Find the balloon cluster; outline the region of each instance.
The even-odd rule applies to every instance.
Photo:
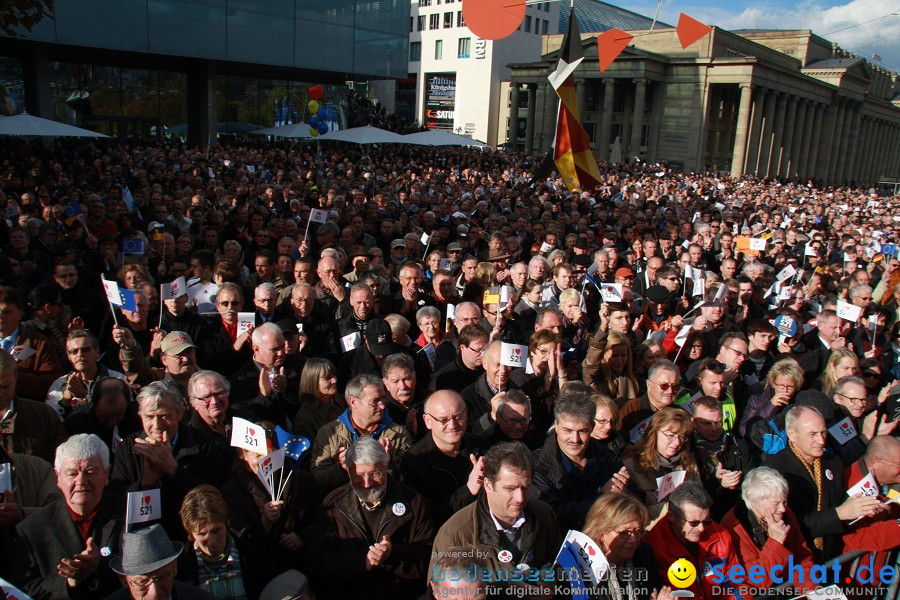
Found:
[[[310,86],[308,92],[310,99],[307,105],[307,108],[311,116],[308,121],[310,128],[309,132],[312,137],[316,137],[329,131],[328,123],[326,122],[327,116],[326,110],[320,106],[319,101],[323,97],[324,90],[322,85]]]

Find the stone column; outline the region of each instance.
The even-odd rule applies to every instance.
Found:
[[[835,164],[834,179],[836,183],[841,183],[845,181],[847,164],[849,160],[850,154],[853,151],[851,138],[854,118],[854,111],[856,103],[848,98],[845,102],[845,111],[844,115],[841,139],[837,149],[837,154]]]
[[[871,139],[872,120],[868,117],[862,116],[862,124],[860,146],[860,157],[858,165],[860,173],[860,180],[862,184],[869,185],[871,176]]]
[[[810,123],[811,134],[809,138],[807,161],[804,168],[806,178],[815,180],[817,174],[819,155],[819,148],[823,137],[822,126],[826,109],[821,103],[814,103]]]
[[[510,145],[509,147],[510,151],[514,151],[517,143],[518,123],[518,111],[520,87],[518,83],[511,82],[510,109],[509,124],[508,126],[507,141]]]
[[[634,107],[632,113],[632,122],[631,139],[629,145],[629,156],[634,157],[640,156],[640,143],[642,135],[643,116],[646,90],[648,82],[646,79],[635,79],[635,88]]]
[[[583,123],[586,112],[585,97],[585,80],[576,80],[576,99],[579,121]]]
[[[749,83],[741,83],[739,87],[740,101],[738,112],[735,139],[732,154],[731,177],[740,177],[743,173],[744,162],[747,154],[747,143],[751,118],[753,86]]]
[[[764,113],[764,120],[760,145],[759,161],[755,171],[758,176],[763,177],[767,175],[772,149],[772,140],[774,133],[774,124],[776,108],[780,92],[771,89],[766,98],[766,103]]]
[[[826,170],[824,176],[826,183],[837,182],[837,168],[843,149],[843,138],[845,131],[845,124],[847,109],[847,100],[844,98],[839,98],[836,112],[833,141],[830,146],[831,150],[831,155],[830,159],[826,164]]]
[[[796,145],[795,143],[796,150],[794,172],[799,179],[806,176],[806,168],[810,151],[810,141],[812,133],[812,128],[815,111],[815,102],[811,100],[805,100],[803,107],[803,121],[802,128],[799,132]]]
[[[778,165],[780,161],[782,150],[783,133],[786,115],[785,109],[788,98],[786,93],[780,94],[776,103],[775,115],[772,136],[772,144],[768,163],[765,172],[767,177],[772,177],[777,176]]]
[[[543,123],[540,130],[545,134],[540,144],[540,152],[548,152],[556,131],[557,119],[558,95],[548,82],[542,82],[539,87],[544,102],[542,116]]]
[[[851,117],[849,135],[849,145],[846,157],[843,161],[842,174],[843,179],[849,181],[860,181],[858,167],[861,148],[860,149],[861,103],[855,101],[851,113]]]
[[[782,140],[782,150],[779,162],[775,170],[775,174],[781,176],[790,176],[792,150],[796,125],[797,127],[797,117],[799,98],[795,96],[791,96],[788,102],[787,111],[784,125],[785,129]]]
[[[759,153],[759,147],[761,134],[762,118],[767,90],[761,87],[757,87],[754,92],[753,99],[752,113],[748,137],[745,163],[743,167],[742,173],[755,173],[756,171]]]
[[[605,78],[601,81],[604,85],[603,98],[603,105],[598,146],[598,156],[599,160],[609,160],[611,139],[611,126],[613,114],[613,107],[615,83],[615,79],[611,78]]]
[[[526,126],[525,150],[526,154],[532,153],[534,149],[535,123],[537,98],[537,84],[531,83],[527,85],[528,102]]]
[[[806,114],[809,101],[806,99],[798,98],[795,115],[794,126],[792,136],[790,153],[788,157],[789,164],[786,167],[786,175],[789,177],[799,177],[798,167],[800,154],[805,150],[802,145]]]
[[[826,106],[822,115],[822,121],[817,127],[818,137],[813,143],[816,148],[816,158],[814,178],[829,181],[829,168],[832,151],[833,142],[835,137],[836,120],[838,115],[838,104],[839,100],[835,98],[832,103]]]

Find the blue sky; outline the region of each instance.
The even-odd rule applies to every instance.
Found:
[[[857,0],[837,1],[805,0],[798,2],[783,0],[763,0],[759,2],[744,0],[730,0],[723,2],[696,0],[664,0],[659,19],[674,25],[678,20],[679,13],[683,12],[707,24],[729,29],[808,29],[850,51],[869,55],[878,54],[882,59],[883,65],[900,73],[900,0]],[[617,5],[652,18],[657,6],[656,0],[639,0]],[[870,23],[835,33],[831,32],[891,13],[897,14]]]

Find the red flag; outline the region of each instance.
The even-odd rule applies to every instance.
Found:
[[[597,41],[599,64],[599,71],[604,72],[621,53],[633,39],[635,37],[617,28],[613,28],[597,36]]]
[[[463,16],[466,26],[481,39],[498,40],[508,36],[517,30],[525,16],[526,8],[525,1],[505,0],[463,0]]]
[[[709,33],[713,28],[702,23],[681,12],[678,24],[676,29],[682,48],[686,48],[694,43]]]

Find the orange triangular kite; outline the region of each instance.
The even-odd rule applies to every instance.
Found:
[[[524,18],[526,10],[525,0],[463,0],[463,17],[466,25],[474,34],[483,39],[490,40],[498,40],[508,36],[518,29]]]
[[[599,61],[599,71],[603,73],[635,37],[617,28],[613,28],[597,36],[598,57]]]
[[[677,28],[677,34],[683,49],[685,49],[709,33],[712,29],[712,27],[704,24],[681,12]]]

